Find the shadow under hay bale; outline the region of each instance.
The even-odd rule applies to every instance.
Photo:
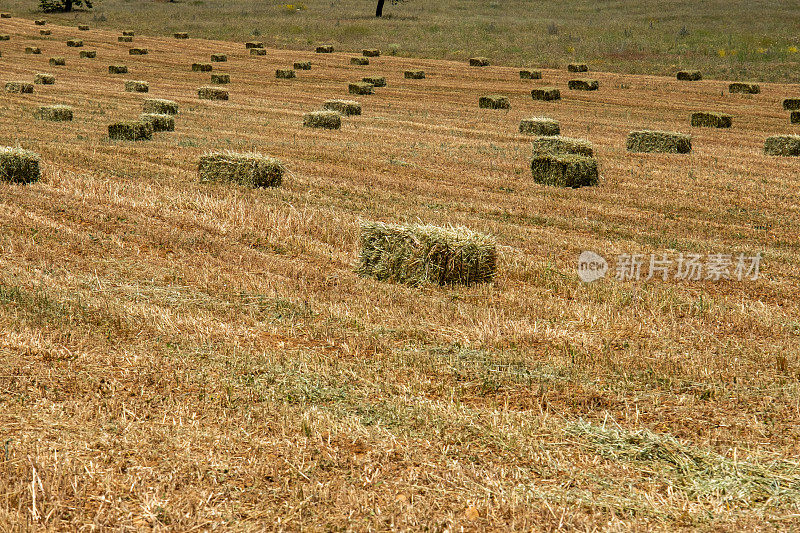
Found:
[[[682,70],[677,72],[677,80],[684,81],[697,81],[702,80],[702,73],[698,70]]]
[[[370,76],[362,78],[362,81],[371,84],[375,87],[386,87],[387,83],[385,77],[379,76]]]
[[[350,94],[361,95],[370,95],[374,93],[374,87],[372,84],[364,82],[356,82],[348,84],[348,91]]]
[[[211,62],[227,62],[227,55],[223,54],[211,54],[210,59]]]
[[[139,117],[139,121],[143,123],[148,123],[152,126],[153,132],[161,132],[174,131],[175,125],[174,116],[170,114],[142,113]]]
[[[264,48],[264,43],[262,42],[251,41],[245,43],[245,48],[248,49],[260,49]]]
[[[214,84],[230,84],[230,75],[226,73],[217,73],[215,74],[211,74],[210,81]]]
[[[73,111],[72,107],[65,105],[52,105],[50,106],[41,106],[34,114],[34,119],[59,122],[66,121],[73,121]]]
[[[315,128],[334,129],[340,129],[341,125],[341,116],[337,111],[324,110],[320,111],[314,111],[304,115],[303,126]]]
[[[541,153],[574,154],[590,157],[594,155],[592,143],[589,140],[558,136],[547,136],[540,137],[532,141],[532,149],[534,154]]]
[[[800,156],[800,135],[780,135],[769,137],[765,140],[764,151],[765,155],[795,157]]]
[[[78,25],[78,30],[81,31],[88,31],[90,30],[90,26],[85,24],[82,24]]]
[[[350,60],[350,64],[354,65],[361,66],[369,65],[370,63],[369,59],[365,57],[352,57]]]
[[[174,38],[177,39],[188,39],[189,37],[188,33],[186,32],[176,32],[178,33],[174,33]]]
[[[149,53],[148,49],[144,48],[132,48],[130,49],[129,50],[129,55],[146,55]]]
[[[68,47],[82,47],[85,45],[84,44],[83,40],[75,39],[71,39],[66,41],[67,48]]]
[[[0,147],[0,182],[7,182],[21,184],[33,183],[40,179],[40,158],[36,153],[18,148],[8,147]]]
[[[729,93],[736,94],[734,93],[751,94],[760,94],[760,85],[753,83],[738,82],[734,82],[729,84]]]
[[[695,112],[691,114],[690,120],[691,126],[696,127],[730,128],[732,125],[732,115],[722,113],[704,112]]]
[[[110,65],[109,64],[108,69],[109,74],[124,74],[128,73],[128,69],[127,66],[123,65]]]
[[[26,47],[25,49],[25,53],[28,54],[38,55],[41,54],[41,49],[37,47]]]
[[[378,57],[382,54],[381,53],[379,49],[364,49],[361,54],[365,57]]]
[[[191,70],[195,72],[209,72],[213,70],[213,66],[211,64],[205,63],[193,63],[191,67]]]
[[[334,46],[332,45],[320,45],[322,46],[317,46],[315,50],[316,53],[333,53],[334,51]]]
[[[573,90],[593,91],[599,89],[599,83],[597,80],[589,79],[576,79],[568,81],[568,89]]]
[[[149,85],[146,81],[136,80],[128,80],[124,82],[124,88],[126,92],[130,92],[145,93],[149,92]]]
[[[210,152],[200,157],[198,171],[201,182],[228,182],[250,187],[277,187],[281,185],[285,169],[284,165],[277,159],[256,153],[240,153],[224,151],[226,152]]]
[[[469,65],[475,67],[484,67],[490,65],[490,59],[483,57],[474,57],[469,59]]]
[[[201,99],[223,101],[229,100],[229,94],[227,90],[216,87],[209,87],[207,86],[198,88],[198,97]]]
[[[598,167],[596,159],[584,155],[549,152],[536,152],[532,157],[531,168],[534,181],[541,184],[562,187],[578,188],[584,186],[595,186],[598,182]]]
[[[152,139],[153,129],[151,123],[137,122],[120,122],[108,125],[108,135],[111,140],[118,140],[133,141],[148,140]]]
[[[149,98],[144,100],[143,105],[143,113],[150,114],[156,114],[177,115],[179,112],[179,105],[173,101],[165,99],[153,99]]]
[[[34,82],[36,84],[47,85],[51,85],[55,84],[55,76],[51,74],[42,73],[38,73],[35,75]]]
[[[588,72],[588,66],[587,64],[579,63],[570,63],[572,64],[568,64],[568,71],[571,72],[577,72],[575,73],[584,72]]]
[[[556,136],[560,134],[560,126],[558,121],[544,117],[534,117],[532,118],[522,119],[519,126],[519,132],[525,134],[543,136]]]
[[[310,61],[298,61],[293,63],[293,68],[296,70],[311,70],[312,66]]]
[[[5,84],[5,91],[10,93],[14,93],[29,94],[34,92],[34,85],[30,83],[24,82],[14,81],[10,81]]]
[[[53,57],[49,59],[49,64],[52,66],[64,66],[66,65],[66,61],[64,57]]]
[[[266,49],[260,48],[251,48],[250,51],[250,55],[253,56],[266,56]]]
[[[328,100],[323,103],[323,109],[333,111],[346,116],[361,115],[362,111],[361,103],[350,100],[341,100],[337,99],[335,100]]]
[[[131,36],[126,36],[122,35],[124,36],[118,36],[118,42],[126,42],[128,43],[133,42],[133,37]]]
[[[292,69],[276,69],[275,74],[276,79],[291,79],[296,78],[296,72]]]
[[[542,79],[542,72],[539,70],[520,70],[519,73],[520,79]]]
[[[691,136],[686,134],[651,130],[640,130],[630,132],[627,137],[626,144],[627,151],[632,152],[645,152],[672,153],[685,154],[691,152]]]
[[[800,111],[792,111],[790,114],[790,123],[793,124],[800,124]]]
[[[784,110],[800,110],[800,98],[785,98],[782,103]]]
[[[540,88],[536,88],[531,90],[531,96],[533,100],[550,101],[555,101],[561,99],[561,94],[559,88],[547,87],[542,87]]]
[[[440,285],[488,283],[493,281],[496,274],[497,256],[496,244],[491,237],[462,227],[448,228],[417,224],[399,225],[374,222],[361,222],[359,265],[356,270],[359,275],[372,277],[380,281],[398,282],[413,286],[429,283]]]
[[[94,50],[84,50],[80,52],[79,57],[82,58],[88,58],[92,59],[96,58],[97,52]]]
[[[479,108],[492,109],[510,109],[510,102],[508,98],[504,96],[500,95],[487,95],[479,97]]]

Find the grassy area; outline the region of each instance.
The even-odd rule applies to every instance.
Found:
[[[640,0],[601,3],[584,0],[567,0],[560,2],[511,0],[507,1],[464,0],[443,2],[410,1],[396,6],[387,6],[384,20],[375,20],[373,3],[363,0],[310,0],[302,3],[205,0],[178,2],[136,2],[124,0],[100,0],[94,11],[46,16],[51,20],[67,24],[88,23],[101,28],[130,28],[146,34],[167,35],[184,30],[197,37],[242,41],[256,37],[273,46],[304,49],[321,42],[330,42],[347,51],[376,46],[402,56],[459,59],[480,54],[507,65],[560,67],[573,60],[589,61],[594,69],[633,73],[671,75],[678,68],[700,68],[707,76],[735,80],[742,79],[799,82],[800,42],[796,29],[800,23],[800,12],[790,3],[780,0],[768,0],[755,3],[743,0],[701,2]],[[35,0],[10,0],[4,4],[18,15],[34,17]]]

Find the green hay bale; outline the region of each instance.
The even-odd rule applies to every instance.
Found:
[[[374,93],[374,87],[371,83],[363,82],[356,82],[348,84],[348,90],[350,94],[361,95],[370,95]]]
[[[82,58],[89,58],[93,59],[97,57],[97,52],[93,50],[84,50],[80,52],[79,57]]]
[[[223,54],[211,54],[210,58],[211,62],[227,62],[227,55]]]
[[[77,39],[70,39],[66,41],[66,45],[69,47],[82,47],[85,45],[84,44],[83,40]]]
[[[732,115],[722,113],[704,112],[695,112],[691,114],[690,120],[691,126],[696,127],[730,128],[732,124]]]
[[[174,33],[174,38],[177,39],[188,39],[189,37],[188,33],[186,32],[176,32],[178,33]]]
[[[9,13],[0,13],[0,18],[8,19],[13,17],[12,16],[10,13]]]
[[[28,54],[38,55],[41,54],[41,49],[37,47],[30,47],[30,46],[25,48],[25,53]]]
[[[479,107],[487,109],[510,109],[510,102],[508,98],[504,96],[500,95],[487,95],[479,97]]]
[[[11,93],[29,94],[34,92],[34,88],[33,84],[24,82],[14,81],[10,81],[5,84],[5,91]]]
[[[0,34],[0,41],[9,41],[10,39],[10,35],[6,34]]]
[[[25,184],[35,182],[39,180],[41,175],[40,168],[40,159],[38,155],[32,152],[18,148],[6,147],[0,147],[0,181],[21,184]]]
[[[226,151],[207,153],[200,157],[198,170],[201,182],[228,182],[250,187],[277,187],[281,185],[285,169],[284,165],[277,159],[256,153],[239,153]]]
[[[66,61],[64,57],[53,57],[49,59],[49,64],[52,66],[62,66],[66,65]]]
[[[800,124],[800,111],[792,111],[790,114],[790,123],[795,124]]]
[[[147,48],[132,48],[130,49],[129,50],[129,55],[147,55],[149,51],[148,50]]]
[[[227,101],[229,98],[229,94],[227,90],[221,88],[205,86],[198,88],[198,97],[201,99],[223,101]]]
[[[786,156],[795,157],[800,156],[800,135],[780,135],[778,136],[771,136],[766,139],[764,147],[764,152],[766,155],[777,156]]]
[[[533,100],[550,101],[561,100],[561,94],[559,88],[547,87],[541,87],[532,89],[531,96]]]
[[[226,73],[217,73],[215,74],[211,74],[210,81],[214,84],[230,84],[230,75]]]
[[[78,30],[81,31],[88,31],[90,30],[90,26],[85,24],[82,24],[78,25]]]
[[[153,129],[151,123],[137,122],[120,122],[108,125],[108,135],[111,140],[118,140],[133,141],[148,140],[152,139]]]
[[[785,110],[800,110],[800,98],[788,98],[784,99],[782,105]]]
[[[109,64],[108,69],[109,74],[124,74],[128,73],[128,69],[127,66],[123,65],[110,65]]]
[[[336,112],[342,115],[348,116],[357,115],[361,115],[362,111],[361,103],[350,100],[341,100],[337,99],[335,100],[328,100],[323,103],[323,109]]]
[[[123,36],[132,37],[135,35],[135,32],[131,30],[123,30],[122,33]]]
[[[475,67],[484,67],[490,65],[490,59],[483,57],[474,57],[469,59],[469,65]]]
[[[124,36],[118,36],[118,42],[133,42],[133,37],[131,36],[126,36],[122,35]]]
[[[386,87],[387,83],[385,77],[379,76],[370,76],[362,78],[362,82],[369,83],[376,87]]]
[[[293,63],[293,68],[296,70],[311,70],[312,66],[310,61],[298,61]]]
[[[381,53],[379,49],[364,49],[361,54],[365,57],[378,57],[382,54]]]
[[[42,106],[34,113],[34,117],[39,120],[43,120],[59,122],[64,121],[73,121],[73,111],[72,107],[64,105],[52,105],[50,106]]]
[[[754,83],[734,82],[729,84],[729,93],[757,94],[761,93],[760,92],[760,86]]]
[[[34,83],[44,85],[51,85],[55,84],[55,76],[51,74],[43,73],[37,73],[34,78]]]
[[[249,42],[245,42],[245,48],[248,49],[260,49],[264,48],[264,43],[262,42],[258,42],[253,41]]]
[[[148,82],[139,80],[126,80],[124,83],[124,88],[126,92],[132,92],[145,93],[149,92],[149,86]]]
[[[193,63],[191,67],[191,70],[197,72],[208,72],[212,71],[213,68],[211,64],[205,63]]]
[[[532,149],[534,154],[545,153],[568,154],[575,154],[590,157],[594,155],[592,143],[588,140],[558,136],[548,136],[546,137],[539,137],[532,141]]]
[[[689,135],[680,133],[648,130],[630,131],[626,141],[626,149],[630,152],[649,152],[672,153],[686,154],[691,152],[691,136]]]
[[[599,83],[597,80],[589,79],[577,79],[573,80],[568,80],[568,89],[573,90],[594,91],[599,89]]]
[[[335,111],[321,110],[323,111],[315,111],[305,114],[303,124],[306,127],[332,129],[339,129],[341,126],[341,115]]]
[[[404,78],[407,79],[425,79],[426,75],[425,76],[425,71],[421,70],[409,70],[404,72]]]
[[[542,72],[539,70],[520,70],[519,73],[520,79],[542,79]]]
[[[143,105],[143,113],[150,114],[156,114],[177,115],[179,112],[179,105],[173,101],[165,99],[153,99],[149,98],[144,100]]]
[[[250,55],[253,56],[266,56],[266,49],[258,48],[251,48],[250,51]]]
[[[296,78],[296,72],[292,69],[276,69],[275,74],[276,79],[291,79]]]
[[[534,153],[531,165],[532,174],[535,182],[546,185],[576,188],[583,186],[592,186],[598,183],[598,167],[596,159],[582,155],[547,152]]]
[[[39,32],[41,36],[48,36],[52,34],[51,30],[47,29],[44,29]]]
[[[682,70],[677,72],[677,80],[684,81],[697,81],[702,79],[702,73],[698,70]]]
[[[361,226],[359,263],[356,270],[359,275],[372,277],[380,281],[400,282],[414,287],[429,283],[440,285],[462,284],[467,285],[492,282],[496,274],[497,258],[497,248],[493,239],[488,236],[462,227],[448,228],[417,224],[399,225],[364,221]]]
[[[175,127],[175,123],[173,115],[167,114],[144,113],[139,116],[139,121],[143,123],[148,123],[152,126],[153,132],[157,132],[174,131]]]
[[[560,126],[558,121],[544,117],[535,117],[521,120],[519,127],[520,133],[531,135],[544,136],[556,136],[560,134]]]
[[[369,59],[365,57],[352,57],[350,60],[350,64],[354,65],[361,66],[369,65],[370,63]]]
[[[47,21],[45,20],[36,20],[35,19],[34,24],[38,26],[42,26],[47,24]]]
[[[334,46],[332,45],[320,45],[322,46],[317,46],[315,50],[316,53],[333,53],[334,51]]]
[[[587,64],[579,63],[572,63],[568,64],[568,71],[571,72],[588,72],[589,69]]]

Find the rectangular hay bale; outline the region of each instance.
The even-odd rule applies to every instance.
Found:
[[[90,26],[85,24],[82,24],[78,25],[78,30],[81,31],[88,31],[90,30]]]
[[[382,54],[381,53],[379,49],[364,49],[361,54],[365,57],[378,57]]]
[[[332,45],[321,45],[316,47],[315,52],[318,53],[333,53],[334,51],[334,46]]]
[[[9,41],[10,39],[10,35],[6,34],[0,34],[0,41]]]
[[[532,149],[533,153],[546,153],[575,154],[589,157],[593,157],[594,153],[592,144],[589,140],[558,136],[542,136],[532,141]]]
[[[41,175],[40,166],[40,158],[36,153],[19,148],[7,147],[0,147],[0,182],[7,182],[21,184],[33,183],[39,180]]]
[[[334,100],[328,100],[323,103],[323,109],[333,111],[346,116],[361,115],[362,111],[361,103],[351,100],[344,100],[336,99]]]
[[[538,152],[533,155],[531,163],[532,176],[535,182],[546,185],[576,188],[584,186],[595,186],[598,182],[598,167],[596,159],[584,155],[549,152]]]
[[[37,47],[33,47],[29,46],[25,48],[25,53],[28,54],[38,55],[41,54],[41,49]]]
[[[81,58],[88,58],[92,59],[96,58],[97,54],[98,53],[94,50],[82,50],[79,54],[80,59]]]
[[[370,64],[370,62],[368,58],[364,57],[352,57],[350,60],[350,64],[360,66],[365,66]]]
[[[782,103],[784,110],[800,110],[800,98],[785,98]]]
[[[34,83],[44,85],[51,85],[55,84],[55,76],[51,74],[43,73],[37,73],[34,78]]]
[[[479,97],[479,107],[487,109],[510,109],[510,102],[508,97],[500,95],[486,95]]]
[[[659,153],[672,153],[685,154],[691,152],[691,136],[686,134],[652,130],[637,130],[629,133],[626,140],[626,148],[628,152]]]
[[[723,113],[705,112],[693,112],[690,117],[691,126],[696,127],[730,128],[732,125],[732,115]]]
[[[191,70],[197,72],[208,72],[212,71],[213,67],[211,64],[207,63],[193,63],[191,67]]]
[[[676,76],[677,80],[684,81],[695,81],[702,80],[702,73],[698,70],[682,70],[677,72]]]
[[[10,81],[5,84],[5,91],[11,93],[29,94],[34,92],[34,85],[30,83],[17,81]]]
[[[561,94],[559,88],[549,87],[542,87],[540,88],[535,88],[531,90],[531,96],[533,100],[550,101],[555,101],[561,99]]]
[[[364,82],[357,82],[353,83],[349,83],[348,87],[348,91],[350,94],[363,95],[369,95],[373,94],[374,90],[374,86],[372,84]]]
[[[135,32],[131,30],[123,30],[122,33],[123,36],[133,37],[135,34]]]
[[[126,92],[132,92],[145,93],[149,92],[149,86],[148,82],[139,80],[126,80],[124,83],[124,88]]]
[[[568,81],[568,89],[573,90],[593,91],[599,89],[599,81],[592,79],[575,79]]]
[[[118,36],[118,42],[133,42],[133,38],[132,36],[128,36],[122,35],[124,36]]]
[[[568,71],[571,72],[588,72],[588,65],[583,63],[571,63],[569,64],[568,65]]]
[[[126,65],[110,65],[109,64],[108,69],[109,74],[124,74],[128,73],[128,69]]]
[[[542,136],[556,136],[560,134],[560,125],[558,121],[545,117],[531,117],[533,118],[522,119],[519,126],[519,132],[524,134]]]
[[[275,74],[276,79],[291,79],[296,78],[296,72],[292,69],[276,69]]]
[[[108,135],[111,140],[118,140],[133,141],[148,140],[152,139],[153,129],[151,123],[139,122],[117,122],[108,126]]]
[[[209,152],[200,157],[198,171],[201,182],[228,182],[250,187],[277,187],[281,185],[285,169],[284,165],[277,159],[257,153],[239,153],[227,151],[221,152]]]
[[[298,61],[294,62],[293,67],[296,70],[311,70],[312,66],[310,61]]]
[[[250,55],[253,56],[266,56],[266,49],[260,48],[251,48],[250,51]]]
[[[227,62],[227,55],[225,54],[211,54],[210,58],[211,62]]]
[[[327,110],[322,110],[320,111],[314,111],[304,115],[303,126],[306,127],[330,129],[340,129],[341,125],[341,114],[335,111]]]
[[[490,65],[490,60],[485,57],[474,57],[469,59],[469,65],[475,67],[484,67]]]
[[[149,98],[144,100],[143,105],[143,113],[150,114],[158,114],[177,115],[179,112],[179,105],[174,101],[165,99]]]
[[[139,122],[148,123],[152,126],[153,132],[157,132],[174,131],[175,125],[174,116],[171,114],[143,113],[139,116]]]
[[[230,84],[230,75],[226,73],[215,73],[210,75],[210,79],[211,83],[216,84]]]
[[[66,41],[67,48],[68,47],[82,47],[85,45],[84,44],[83,40],[77,39],[70,39]]]
[[[52,121],[56,122],[71,121],[73,120],[73,111],[72,107],[65,105],[52,105],[48,106],[40,106],[34,114],[34,118],[41,120]]]
[[[248,49],[260,49],[264,48],[264,43],[262,42],[251,41],[245,43],[245,48]]]
[[[51,30],[49,29],[43,29],[39,32],[41,36],[48,36],[52,34]]]
[[[529,70],[520,70],[519,73],[520,79],[542,79],[542,74],[541,70]]]
[[[800,111],[792,111],[790,114],[790,123],[793,124],[800,124]]]
[[[386,87],[387,83],[385,77],[381,76],[368,76],[361,79],[363,80],[361,81],[372,84],[375,87]]]
[[[62,66],[66,65],[66,59],[63,57],[51,57],[49,60],[49,64],[52,66]]]
[[[760,87],[757,83],[734,82],[729,84],[729,93],[754,94],[760,94]]]
[[[779,135],[769,137],[765,140],[764,151],[765,155],[791,157],[796,157],[800,156],[800,135]]]
[[[177,39],[188,39],[189,37],[188,33],[186,32],[178,32],[174,33],[174,38]]]
[[[147,55],[149,52],[147,48],[133,48],[129,49],[129,55]]]
[[[198,88],[198,97],[201,99],[222,101],[226,101],[229,99],[229,95],[228,90],[217,87],[213,87],[206,86]]]
[[[404,78],[407,79],[425,79],[425,71],[421,70],[409,70],[404,72]]]

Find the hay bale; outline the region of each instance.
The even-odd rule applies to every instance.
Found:
[[[539,152],[534,154],[531,164],[532,175],[535,182],[546,185],[576,188],[583,186],[592,186],[598,183],[598,167],[596,159],[582,155],[547,152]]]
[[[291,79],[296,78],[296,72],[292,69],[276,69],[275,74],[276,79]]]
[[[409,70],[404,72],[404,78],[407,79],[425,79],[426,75],[425,76],[425,71],[421,70]]]
[[[348,116],[357,115],[361,115],[362,111],[361,104],[355,101],[335,99],[336,100],[328,100],[323,103],[323,109],[325,110],[334,111],[342,115]]]
[[[225,54],[211,54],[210,58],[211,62],[227,62],[227,55]]]
[[[78,25],[78,30],[81,31],[88,31],[90,30],[90,26],[85,24],[82,24]]]
[[[333,53],[334,51],[334,46],[332,45],[320,45],[322,46],[317,46],[315,50],[316,53]]]
[[[730,128],[732,124],[732,115],[722,113],[704,112],[695,112],[691,114],[690,120],[691,126],[696,127]]]
[[[174,116],[170,114],[144,113],[139,116],[139,122],[148,123],[152,126],[153,132],[174,131],[175,125]]]
[[[574,154],[590,157],[594,155],[592,143],[588,140],[558,136],[549,136],[545,137],[540,137],[532,141],[532,149],[534,154],[541,153]]]
[[[118,42],[133,42],[133,37],[131,36],[126,36],[122,35],[124,36],[118,36]]]
[[[489,109],[510,109],[510,102],[508,98],[504,96],[500,95],[487,95],[479,97],[479,107]]]
[[[795,124],[800,124],[800,111],[792,111],[790,114],[790,123]]]
[[[34,24],[38,26],[42,26],[47,24],[47,21],[45,20],[36,20],[35,19]]]
[[[122,140],[131,141],[148,140],[152,139],[153,129],[151,123],[137,122],[120,122],[108,125],[108,135],[111,140]]]
[[[760,94],[760,85],[753,83],[738,82],[734,82],[729,84],[729,93]]]
[[[129,55],[147,55],[148,53],[148,49],[146,48],[132,48],[130,49],[129,50]]]
[[[40,179],[40,159],[38,155],[34,153],[20,148],[6,147],[0,147],[0,181],[13,183],[24,184],[35,182]]]
[[[475,67],[484,67],[490,65],[490,59],[483,57],[474,57],[469,59],[469,65]]]
[[[83,40],[77,39],[70,39],[66,41],[67,48],[68,47],[82,47],[85,45],[84,44]]]
[[[198,97],[201,99],[212,100],[227,101],[229,98],[229,94],[227,90],[221,88],[215,87],[206,86],[198,88]]]
[[[51,74],[43,73],[37,73],[34,78],[34,83],[44,85],[51,85],[55,84],[55,76]]]
[[[11,93],[29,94],[34,92],[34,88],[33,84],[24,82],[16,81],[10,81],[5,84],[5,91]]]
[[[250,55],[253,56],[265,56],[266,54],[266,49],[258,48],[251,48],[250,51]]]
[[[173,101],[165,99],[153,99],[149,98],[144,100],[143,105],[143,113],[148,114],[152,114],[177,115],[179,112],[179,105]]]
[[[10,35],[6,34],[0,34],[0,41],[9,41],[10,39]]]
[[[48,29],[44,29],[39,32],[41,36],[47,36],[51,35],[52,31]]]
[[[0,13],[0,18],[8,19],[13,17],[12,16],[11,13]]]
[[[630,152],[650,152],[673,153],[685,154],[691,152],[691,136],[686,134],[671,132],[648,130],[630,131],[626,141],[626,149]]]
[[[533,88],[531,94],[532,100],[551,101],[560,100],[561,98],[560,90],[558,88],[550,87]]]
[[[80,58],[96,58],[97,52],[93,50],[82,50],[79,55]]]
[[[260,49],[264,48],[264,46],[263,42],[250,41],[245,43],[245,48],[248,49]]]
[[[32,47],[30,46],[25,48],[25,53],[28,54],[32,54],[37,55],[41,54],[41,50],[37,47]]]
[[[785,110],[800,110],[800,98],[788,98],[784,99],[782,105]]]
[[[109,64],[108,69],[109,74],[124,74],[128,73],[128,69],[126,65],[110,65]]]
[[[66,61],[64,57],[53,57],[49,59],[49,64],[52,66],[62,66],[66,65]]]
[[[520,70],[519,73],[520,79],[542,79],[542,74],[541,70]]]
[[[225,151],[206,153],[200,157],[198,171],[201,182],[228,182],[251,187],[280,187],[285,171],[285,167],[279,160],[256,153],[240,153]]]
[[[211,74],[210,81],[214,84],[230,84],[230,75],[226,73],[217,73],[215,74]]]
[[[350,60],[350,64],[354,65],[361,66],[369,65],[370,63],[369,59],[365,57],[352,57]]]
[[[39,120],[56,121],[56,122],[65,121],[73,121],[73,111],[72,107],[65,105],[52,105],[50,106],[42,106],[34,113],[34,117]]]
[[[131,30],[123,30],[122,33],[123,36],[132,37],[135,35],[135,32]]]
[[[544,136],[556,136],[560,134],[560,126],[558,121],[544,117],[534,117],[532,118],[522,119],[519,126],[520,133],[531,135]]]
[[[124,83],[124,88],[126,92],[132,92],[145,93],[149,92],[149,86],[148,82],[139,80],[126,80]]]
[[[475,232],[463,227],[447,228],[419,224],[399,225],[364,221],[361,226],[359,263],[356,270],[360,275],[372,277],[380,281],[391,281],[416,286],[428,283],[441,285],[486,283],[493,281],[496,273],[497,249],[494,240],[487,235]]]
[[[599,83],[597,80],[589,79],[576,79],[568,81],[568,89],[573,90],[593,91],[599,89]]]
[[[583,63],[571,63],[569,64],[568,65],[568,71],[571,72],[588,72],[588,65]]]
[[[177,39],[188,39],[189,37],[188,33],[186,32],[178,32],[174,33],[174,38]]]
[[[387,83],[385,77],[381,76],[370,76],[362,78],[362,82],[369,83],[376,87],[386,87]]]
[[[682,70],[677,72],[677,80],[684,81],[697,81],[702,79],[702,73],[698,70]]]
[[[800,156],[800,135],[780,135],[769,137],[765,140],[764,151],[765,155],[780,156],[788,156],[795,157]]]
[[[337,111],[324,110],[319,111],[314,111],[304,115],[303,126],[315,128],[338,129],[341,127],[341,116]]]
[[[348,90],[350,94],[363,95],[369,95],[373,94],[374,90],[374,86],[370,83],[364,82],[357,82],[348,84]]]
[[[379,49],[364,49],[361,54],[365,57],[378,57],[382,54],[381,53]]]
[[[293,67],[296,70],[311,70],[312,66],[310,61],[297,61],[299,62],[294,62]]]
[[[197,72],[208,72],[212,71],[213,68],[211,64],[207,63],[193,63],[191,67],[191,70]]]

